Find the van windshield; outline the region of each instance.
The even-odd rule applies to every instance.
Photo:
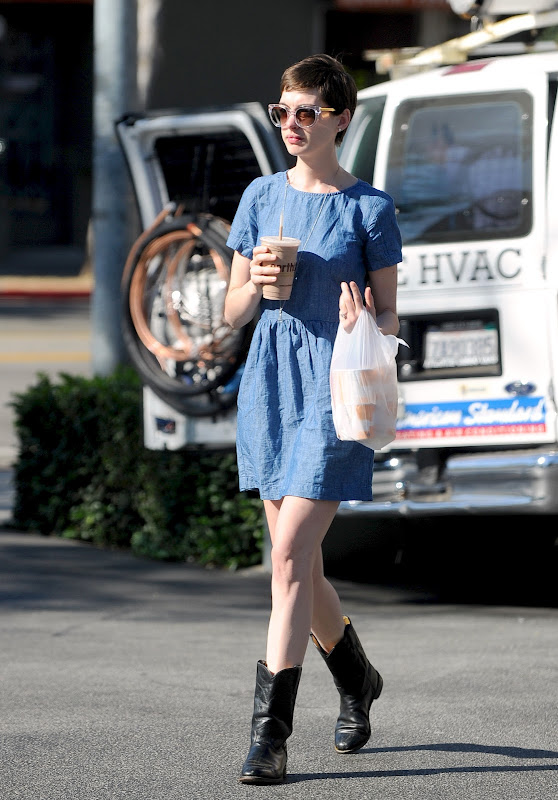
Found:
[[[386,190],[395,200],[403,243],[431,243],[460,240],[505,238],[525,235],[531,228],[532,105],[530,97],[524,93],[512,92],[461,97],[423,98],[402,103],[396,114],[386,177]]]

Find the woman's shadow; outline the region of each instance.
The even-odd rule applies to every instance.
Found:
[[[558,771],[558,763],[548,764],[472,766],[432,767],[413,769],[375,770],[318,773],[296,774],[289,775],[288,782],[298,782],[312,780],[358,778],[382,778],[460,773],[509,773],[547,771]],[[394,747],[362,748],[358,754],[372,754],[423,751],[435,751],[492,754],[517,759],[558,759],[558,751],[513,747],[501,747],[470,743],[462,743],[456,742]]]

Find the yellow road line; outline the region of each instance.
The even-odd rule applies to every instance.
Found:
[[[54,340],[58,339],[63,340],[69,338],[72,340],[88,340],[92,338],[90,333],[86,332],[80,333],[73,332],[70,338],[59,332],[50,332],[38,329],[34,332],[30,331],[4,331],[0,330],[0,342],[5,341],[18,342]]]
[[[0,363],[30,363],[53,362],[71,362],[75,361],[82,362],[87,362],[91,361],[91,353],[88,351],[50,351],[48,352],[36,352],[0,353]]]

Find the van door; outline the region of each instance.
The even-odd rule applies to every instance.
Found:
[[[227,233],[244,189],[256,177],[288,168],[286,153],[262,106],[256,102],[225,107],[194,110],[181,113],[152,113],[144,116],[126,115],[116,123],[116,132],[130,171],[143,232],[132,249],[123,275],[123,333],[129,354],[144,383],[144,441],[151,449],[180,449],[187,445],[233,446],[235,438],[236,396],[252,328],[247,326],[235,332],[224,322],[223,311],[232,254],[226,245]]]
[[[147,228],[163,208],[170,203],[180,204],[187,213],[207,212],[231,222],[242,193],[251,180],[260,175],[270,174],[287,167],[285,150],[260,103],[243,103],[215,109],[203,109],[172,113],[154,112],[146,116],[126,115],[116,123],[116,133],[128,164],[137,201],[143,228]]]

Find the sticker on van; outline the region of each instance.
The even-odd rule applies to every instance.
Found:
[[[514,397],[495,400],[478,400],[459,402],[412,404],[406,405],[404,416],[397,422],[397,439],[440,438],[476,435],[546,433],[546,406],[544,397]]]

